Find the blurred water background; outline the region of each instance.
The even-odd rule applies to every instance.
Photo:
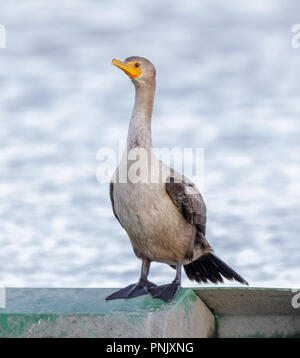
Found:
[[[157,92],[153,121],[153,145],[159,147],[203,147],[205,152],[205,185],[203,194],[208,210],[207,237],[217,254],[255,286],[300,287],[300,123],[300,50],[291,46],[291,27],[299,21],[300,1],[256,0],[249,2],[200,0],[173,1],[119,0],[56,0],[48,1],[32,0],[22,1],[13,0],[0,3],[0,23],[6,26],[8,47],[0,52],[0,285],[9,286],[72,287],[121,286],[137,280],[141,264],[133,254],[129,240],[113,215],[110,204],[107,184],[99,184],[96,179],[96,152],[103,147],[116,147],[119,140],[125,140],[133,103],[133,86],[125,75],[111,65],[111,59],[139,55],[149,58],[157,67]],[[150,278],[158,284],[173,280],[174,271],[166,265],[153,264]],[[184,286],[192,285],[185,277]]]

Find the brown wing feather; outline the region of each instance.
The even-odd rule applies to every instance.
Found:
[[[187,178],[183,177],[181,182],[176,182],[174,177],[170,177],[170,181],[166,183],[166,190],[171,199],[186,220],[188,222],[196,226],[198,231],[205,235],[206,227],[206,207],[202,197],[197,187],[191,182]]]
[[[176,182],[175,176],[171,176],[166,184],[166,190],[171,199],[188,223],[196,226],[197,230],[194,240],[191,245],[186,254],[186,258],[192,259],[196,248],[204,254],[212,250],[205,237],[206,225],[206,207],[202,197],[197,187],[193,183],[183,176],[180,180]]]

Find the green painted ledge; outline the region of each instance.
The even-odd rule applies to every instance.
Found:
[[[105,297],[112,293],[116,289],[52,288],[6,288],[6,308],[0,309],[0,337],[124,337],[210,337],[215,333],[214,316],[191,289],[182,289],[173,302],[167,304],[148,295],[126,300],[105,301]]]
[[[292,300],[296,292],[290,289],[283,289],[212,287],[205,288],[182,289],[174,301],[167,304],[148,295],[126,300],[105,301],[105,297],[116,289],[92,288],[6,288],[6,308],[0,309],[0,337],[110,337],[114,338],[133,337],[148,337],[152,338],[165,337],[171,338],[224,337],[300,337],[300,308],[296,309],[292,307]]]

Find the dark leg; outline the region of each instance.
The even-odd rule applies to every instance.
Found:
[[[181,275],[182,263],[179,261],[177,265],[177,269],[176,274],[174,281],[170,284],[163,285],[150,288],[150,292],[151,294],[154,298],[158,298],[166,302],[170,302],[176,295],[180,289],[181,287]]]
[[[149,273],[150,265],[151,261],[147,259],[143,259],[142,264],[141,275],[139,281],[135,284],[130,285],[120,290],[115,292],[111,295],[107,297],[106,296],[106,300],[118,299],[123,298],[129,298],[136,297],[149,293],[150,288],[155,287],[156,285],[148,280],[147,278]]]

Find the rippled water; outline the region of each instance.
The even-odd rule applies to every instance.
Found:
[[[247,4],[232,0],[221,5],[218,1],[130,1],[95,1],[89,0],[63,1],[13,0],[0,4],[0,21],[7,30],[7,49],[0,49],[0,248],[0,284],[8,286],[90,286],[119,286],[137,280],[140,264],[134,255],[126,235],[113,216],[108,195],[108,185],[100,185],[96,179],[96,153],[102,147],[116,147],[118,141],[125,139],[133,102],[133,88],[126,76],[110,65],[111,59],[139,55],[148,57],[157,67],[157,93],[153,122],[153,141],[155,146],[203,147],[205,151],[205,188],[203,193],[208,209],[207,238],[219,256],[230,264],[254,286],[300,287],[300,214],[300,127],[299,76],[300,50],[291,47],[291,26],[299,21],[300,4],[296,1],[252,1]],[[175,273],[167,265],[154,264],[150,278],[158,283],[170,281]],[[183,284],[191,285],[186,278]]]

